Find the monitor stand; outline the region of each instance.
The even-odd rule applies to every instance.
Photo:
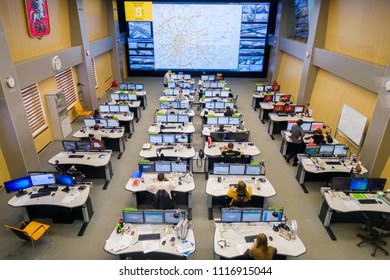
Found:
[[[66,187],[62,189],[62,191],[68,193],[70,190],[69,186],[66,186]]]
[[[25,190],[20,190],[16,193],[16,197],[20,197],[26,195],[27,193],[27,191]]]

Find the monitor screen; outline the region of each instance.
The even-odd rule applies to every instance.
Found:
[[[162,211],[146,211],[145,209],[144,214],[144,221],[145,223],[156,224],[163,224],[164,222],[164,212]]]
[[[76,141],[71,141],[63,140],[62,143],[63,145],[63,149],[66,151],[75,151],[77,149],[76,145]]]
[[[128,94],[128,100],[131,101],[136,101],[138,97],[137,96],[136,94]]]
[[[25,176],[27,177],[23,177],[12,180],[5,182],[4,181],[4,186],[7,193],[18,192],[18,191],[22,193],[23,190],[32,186],[32,182],[31,181],[30,176]]]
[[[176,143],[176,141],[175,134],[164,134],[162,135],[163,137],[163,143],[170,144]]]
[[[122,101],[127,101],[128,99],[128,94],[127,93],[125,94],[120,94],[119,96],[119,100]]]
[[[307,145],[305,148],[304,153],[307,154],[311,155],[315,154],[319,154],[320,150],[320,146],[316,145]]]
[[[265,88],[265,91],[269,92],[272,91],[273,86],[271,85],[267,85],[263,88]]]
[[[229,117],[229,124],[232,125],[240,125],[240,117]]]
[[[77,150],[82,150],[87,151],[91,150],[91,145],[90,141],[76,141],[76,144]]]
[[[129,106],[127,105],[120,105],[119,107],[119,111],[122,113],[129,113],[130,111]]]
[[[279,222],[282,220],[283,216],[283,210],[263,210],[262,219],[263,222]]]
[[[183,114],[179,114],[178,117],[178,122],[180,122],[186,124],[189,122],[189,115]]]
[[[226,132],[224,136],[223,142],[249,142],[249,133],[243,132]]]
[[[284,107],[286,106],[280,105],[275,105],[273,111],[274,112],[278,113],[279,112],[283,112],[284,111]]]
[[[156,122],[160,123],[164,123],[167,122],[167,115],[156,115]]]
[[[292,126],[297,123],[295,122],[297,121],[288,121],[286,130],[289,131],[291,131]]]
[[[245,164],[230,164],[229,174],[232,175],[244,175],[245,173]]]
[[[45,186],[52,185],[56,183],[54,174],[52,173],[38,173],[36,174],[30,174],[30,178],[33,186]]]
[[[218,87],[218,83],[216,82],[210,82],[210,87],[213,88],[217,88]]]
[[[149,137],[149,142],[155,144],[161,144],[163,143],[163,139],[162,134],[150,134]]]
[[[341,157],[343,156],[347,156],[348,149],[345,145],[339,144],[338,145],[334,145],[334,149],[333,154]]]
[[[215,142],[223,142],[225,138],[225,133],[223,132],[211,132],[210,135],[212,141]]]
[[[273,100],[273,95],[269,94],[270,95],[264,95],[264,97],[263,101],[266,102],[272,102]]]
[[[187,88],[187,89],[191,87],[191,83],[189,82],[183,82],[182,84],[182,88]]]
[[[135,88],[135,84],[131,83],[126,84],[128,85],[128,89],[127,87],[128,91],[133,91]]]
[[[273,101],[276,102],[280,101],[278,100],[284,95],[277,94],[276,93],[273,97]]]
[[[214,163],[213,170],[213,174],[216,175],[228,175],[229,173],[229,164],[218,163]]]
[[[218,125],[218,117],[207,117],[207,124],[212,125]]]
[[[311,123],[309,122],[304,123],[306,122],[304,122],[301,126],[302,130],[305,131],[311,131]]]
[[[225,83],[223,82],[218,82],[217,85],[218,88],[224,88],[225,87]]]
[[[221,91],[220,93],[220,97],[226,98],[230,97],[230,92],[228,91]]]
[[[115,119],[107,119],[107,126],[112,128],[113,127],[119,127],[120,125],[119,126],[119,121]]]
[[[286,105],[284,109],[284,112],[287,113],[294,113],[295,111],[295,106],[293,105]]]
[[[207,81],[209,78],[209,76],[207,75],[201,75],[201,80],[203,81]]]
[[[260,175],[261,170],[261,166],[260,165],[256,165],[246,164],[245,176],[246,175]]]
[[[167,117],[167,122],[171,122],[175,123],[178,122],[178,115],[174,114],[168,114]]]
[[[168,210],[164,211],[164,218],[165,224],[175,224],[175,225],[179,223],[181,221],[179,220],[185,219],[186,213],[185,215],[185,211],[179,211],[179,212],[175,210]],[[176,216],[178,217],[175,217]]]
[[[119,105],[109,105],[109,108],[110,112],[115,113],[120,112],[119,107]]]
[[[127,90],[128,87],[126,83],[120,83],[119,86],[120,90]]]
[[[97,151],[105,150],[105,143],[104,141],[96,140],[91,140],[91,150],[96,150],[94,151],[99,150]]]
[[[185,80],[190,80],[191,78],[191,74],[185,74],[184,77]]]
[[[330,185],[331,189],[338,190],[348,190],[351,182],[351,178],[347,177],[332,177],[332,178],[330,181]]]
[[[175,162],[171,162],[171,172],[186,173],[187,171],[187,164],[184,162],[177,163]]]
[[[176,87],[176,83],[174,82],[168,82],[168,87],[173,89],[174,88]]]
[[[170,79],[175,80],[179,79],[179,76],[177,74],[173,74],[172,72],[171,77],[172,78]]]
[[[368,179],[367,190],[372,191],[384,191],[384,190],[387,180],[386,178],[370,178]]]
[[[297,113],[303,113],[305,108],[305,106],[303,105],[295,105],[295,109],[294,112]]]
[[[108,126],[107,121],[106,119],[95,119],[95,123],[98,124],[99,124],[100,127],[106,127]]]
[[[215,79],[215,75],[209,75],[208,78],[209,81],[214,81]]]
[[[142,172],[155,172],[155,163],[153,162],[140,162],[138,163],[139,171]]]
[[[143,91],[144,89],[144,85],[142,84],[135,84],[135,90],[139,91]]]
[[[318,128],[320,128],[322,131],[324,123],[322,122],[312,122],[311,125],[311,130],[314,131]]]
[[[168,102],[161,102],[161,108],[168,109],[170,105],[170,103]]]
[[[210,82],[205,82],[201,85],[205,88],[209,88],[210,86]]]
[[[179,94],[180,89],[174,89],[173,91],[173,95],[175,95],[175,96]]]
[[[205,90],[204,93],[205,97],[213,97],[213,91],[211,90]]]
[[[226,125],[229,124],[229,117],[218,117],[218,124],[222,124]]]
[[[175,143],[188,143],[189,141],[188,134],[175,134]]]
[[[215,105],[215,109],[224,109],[227,107],[225,106],[229,106],[224,102],[215,102],[214,105]]]
[[[225,223],[240,222],[241,220],[241,212],[243,212],[239,209],[223,208],[221,210],[221,222]]]
[[[368,179],[362,178],[353,178],[350,183],[349,188],[350,190],[357,191],[366,191],[368,183]]]
[[[171,162],[167,161],[156,161],[155,164],[155,172],[171,172]]]
[[[87,127],[93,127],[96,123],[95,119],[84,119],[84,126]]]
[[[256,91],[259,92],[263,92],[264,90],[264,86],[260,85],[257,85],[256,87]]]
[[[187,101],[183,101],[179,102],[179,108],[184,109],[185,109],[189,108],[189,102]]]
[[[262,216],[262,209],[242,209],[242,222],[261,222]]]
[[[172,96],[173,94],[173,90],[171,89],[165,89],[164,91],[164,95],[168,96]]]
[[[137,224],[144,223],[144,218],[143,211],[125,210],[123,210],[123,221],[126,223]]]
[[[106,113],[110,112],[109,105],[99,105],[99,111],[102,113]]]
[[[183,95],[187,96],[190,95],[190,89],[182,89]]]
[[[56,175],[55,173],[55,178],[56,184],[66,186],[72,186],[74,185],[74,181],[73,176],[70,175],[57,173]]]
[[[115,93],[113,93],[109,96],[111,96],[111,100],[113,100],[118,101],[119,99],[119,94]]]
[[[320,145],[320,147],[319,154],[324,155],[333,155],[334,147],[334,145]]]

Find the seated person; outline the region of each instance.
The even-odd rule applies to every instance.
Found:
[[[177,114],[178,112],[174,107],[174,105],[172,104],[170,104],[168,109],[167,109],[165,113],[168,114]]]
[[[228,144],[220,148],[221,151],[223,156],[228,157],[234,157],[241,156],[243,155],[242,151],[234,150],[234,144],[231,142],[228,143]]]
[[[222,124],[220,124],[218,130],[216,130],[222,132],[225,131],[224,125]]]
[[[286,103],[283,97],[280,97],[278,101],[277,101],[275,105],[281,106],[285,106],[286,104]]]
[[[165,173],[159,172],[156,179],[155,177],[152,184],[147,186],[146,190],[154,194],[156,194],[159,190],[163,190],[167,191],[167,192],[172,199],[171,192],[172,190],[176,188],[176,184],[167,178],[164,174]]]
[[[225,113],[224,111],[224,116],[232,116],[234,112],[233,113],[233,109],[229,106],[226,106]]]
[[[277,252],[277,249],[271,246],[268,246],[268,242],[267,237],[264,233],[259,233],[257,236],[255,243],[253,244],[251,248],[247,249],[247,251],[243,255],[249,259],[258,260],[272,260],[274,256]]]
[[[99,124],[95,124],[93,127],[93,131],[89,131],[89,133],[93,135],[93,136],[96,140],[100,140],[101,142],[102,138],[103,137],[108,137],[109,135],[109,133],[105,131],[100,130],[100,128]]]
[[[322,130],[321,128],[317,128],[315,131],[314,135],[310,138],[309,143],[313,143],[318,144],[316,145],[323,144],[325,141],[325,139],[323,135]]]
[[[102,119],[102,117],[100,113],[99,109],[96,108],[94,111],[93,116],[94,119]]]
[[[175,98],[175,101],[188,101],[188,98],[185,96],[184,95],[182,90],[180,89],[178,94]]]
[[[231,187],[228,191],[226,195],[227,197],[231,198],[231,202],[230,202],[229,206],[244,206],[251,199],[252,193],[252,188],[250,187],[247,188],[247,185],[242,181],[238,181],[237,187]]]

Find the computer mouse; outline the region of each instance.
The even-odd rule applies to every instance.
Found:
[[[262,182],[266,182],[266,179],[264,178],[259,178],[259,181]]]
[[[166,240],[165,239],[162,243],[163,247],[166,243]]]
[[[377,202],[380,204],[382,204],[382,201],[378,200]]]
[[[99,155],[99,158],[104,158],[105,156],[106,155],[103,154]]]
[[[54,191],[51,195],[52,197],[56,195],[55,194]]]
[[[91,157],[86,158],[89,160],[90,158]]]
[[[273,241],[273,237],[271,236],[269,236],[269,240],[272,241]]]

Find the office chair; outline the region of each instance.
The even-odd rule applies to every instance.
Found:
[[[80,102],[79,102],[74,105],[74,109],[76,110],[80,117],[81,116],[87,116],[92,114],[92,111],[87,110],[87,111],[83,108]]]
[[[361,234],[357,234],[357,237],[362,238],[361,242],[357,243],[358,248],[365,243],[369,243],[374,247],[374,251],[371,254],[372,257],[375,257],[377,249],[381,251],[387,256],[389,256],[389,252],[379,245],[387,246],[387,242],[382,239],[390,236],[390,215],[389,217],[381,218],[368,219],[368,222],[362,227],[369,232],[369,235],[367,236]]]
[[[5,228],[8,229],[21,239],[27,241],[31,241],[32,247],[32,258],[35,259],[35,242],[36,242],[46,233],[50,241],[50,244],[46,250],[42,254],[46,252],[51,246],[53,242],[48,232],[50,225],[32,221],[28,223],[22,220],[12,226],[4,225]],[[9,242],[9,255],[11,255],[24,245],[26,242],[20,246],[11,253],[11,248],[10,246],[11,242]],[[38,257],[36,259],[40,258]]]
[[[160,210],[174,209],[174,203],[173,199],[169,196],[168,192],[164,190],[158,190],[153,199],[152,205],[153,209],[162,209]]]

